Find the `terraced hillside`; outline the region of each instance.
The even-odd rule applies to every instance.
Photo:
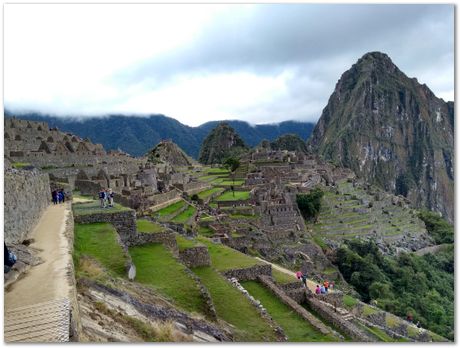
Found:
[[[387,252],[391,248],[404,248],[410,250],[417,250],[432,243],[428,235],[423,222],[417,216],[417,212],[409,207],[402,197],[397,197],[376,189],[344,180],[337,183],[337,188],[325,188],[321,209],[317,223],[311,226],[316,237],[321,239],[331,246],[337,246],[340,240],[358,237],[366,239],[375,239],[380,248]]]

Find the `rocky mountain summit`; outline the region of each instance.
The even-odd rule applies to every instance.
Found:
[[[154,148],[147,153],[148,161],[156,164],[161,163],[168,163],[174,166],[187,166],[192,165],[194,161],[188,156],[185,153],[180,147],[170,140],[163,140],[154,147]]]
[[[200,152],[199,161],[204,164],[213,164],[222,163],[227,157],[234,156],[239,156],[248,150],[248,148],[242,139],[228,123],[220,123],[217,127],[212,130],[203,142]]]
[[[423,207],[440,212],[448,221],[453,221],[454,211],[454,104],[437,98],[425,84],[421,84],[414,78],[407,77],[391,60],[385,53],[372,52],[366,54],[355,64],[341,76],[308,142],[309,147],[327,160],[352,169],[360,177],[371,183],[377,184],[390,192],[407,197],[416,207]]]
[[[295,151],[299,152],[308,153],[306,144],[298,135],[294,134],[286,134],[281,136],[270,143],[270,147],[274,150],[280,150]]]

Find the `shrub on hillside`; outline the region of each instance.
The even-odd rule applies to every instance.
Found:
[[[305,219],[310,220],[316,219],[319,213],[321,206],[321,199],[324,193],[320,188],[316,188],[308,194],[298,194],[296,197],[296,201],[299,208],[301,212]]]
[[[428,232],[434,239],[437,244],[450,243],[454,243],[454,227],[445,220],[435,212],[427,211],[421,211],[418,215],[420,219],[424,221],[426,227]]]

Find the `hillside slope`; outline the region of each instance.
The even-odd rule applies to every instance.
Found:
[[[396,67],[388,56],[379,52],[373,52],[365,55],[341,76],[309,140],[309,146],[326,159],[352,169],[361,177],[368,181],[379,185],[390,192],[406,196],[417,206],[441,212],[448,220],[453,221],[454,211],[454,106],[452,102],[447,103],[435,96],[429,88],[408,77]]]

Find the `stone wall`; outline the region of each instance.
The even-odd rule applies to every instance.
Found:
[[[21,243],[32,230],[37,223],[42,214],[51,202],[51,197],[49,176],[36,170],[23,170],[9,169],[4,172],[4,235],[6,244],[15,243]]]
[[[164,245],[176,256],[180,255],[176,239],[174,233],[167,231],[169,232],[150,233],[146,233],[138,232],[136,240],[130,245],[141,245],[151,243],[160,243]]]
[[[115,228],[120,236],[122,243],[127,246],[136,245],[138,239],[138,235],[136,229],[136,214],[134,210],[125,210],[127,211],[115,212],[99,213],[75,216],[75,223],[88,224],[86,223],[106,222],[111,223]]]
[[[363,342],[373,342],[377,340],[366,335],[356,326],[350,322],[342,318],[341,315],[319,301],[314,295],[306,297],[308,305],[319,315],[328,322],[337,327],[343,332],[350,336],[354,341]]]
[[[287,296],[285,292],[274,283],[270,277],[264,276],[263,275],[258,277],[259,281],[284,303],[288,306],[319,331],[325,335],[333,333],[329,328],[295,301],[288,296]]]
[[[226,278],[235,278],[239,281],[256,280],[259,276],[263,275],[267,276],[272,277],[272,269],[270,264],[264,264],[260,265],[256,265],[251,267],[240,269],[233,269],[222,272]]]
[[[175,189],[168,192],[160,194],[156,194],[149,197],[149,200],[152,205],[156,206],[172,200],[175,199],[180,198],[181,194],[181,192]]]
[[[79,192],[83,195],[96,195],[96,197],[98,193],[102,188],[102,187],[99,183],[89,180],[76,180],[75,183],[75,189],[81,191]]]
[[[180,260],[188,267],[192,268],[202,266],[210,266],[211,262],[207,246],[197,246],[195,247],[189,248],[179,251]]]

